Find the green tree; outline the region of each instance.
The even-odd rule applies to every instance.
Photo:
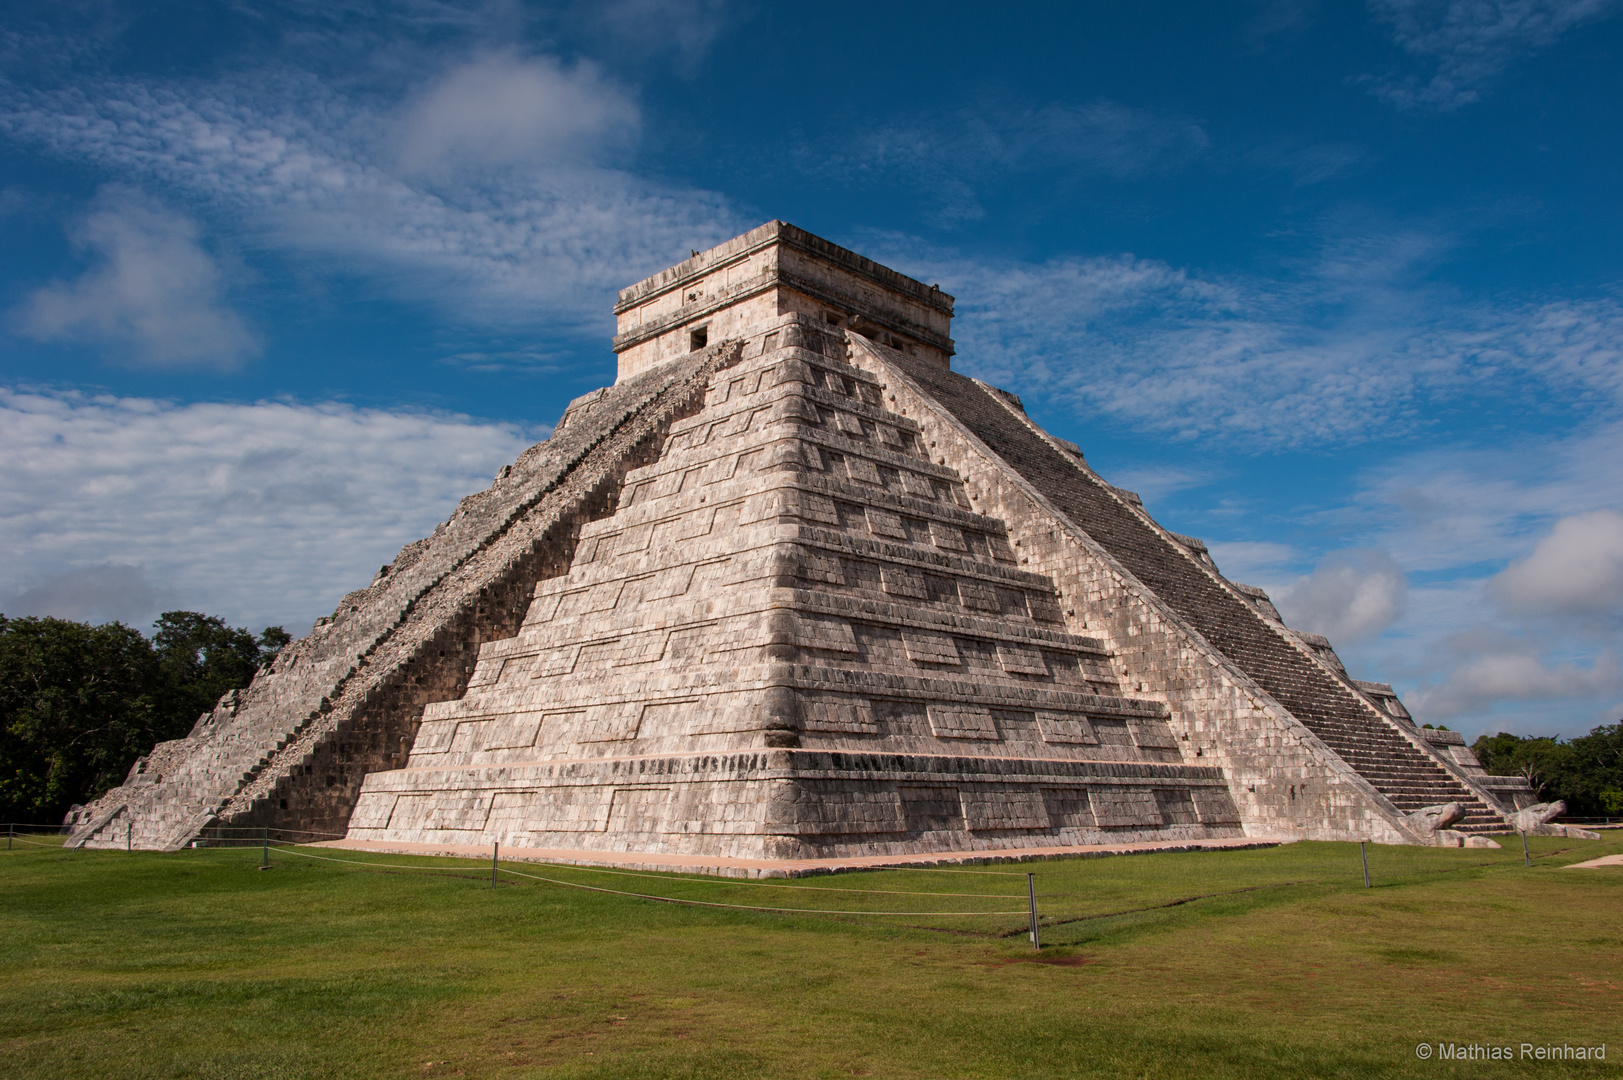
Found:
[[[222,696],[233,689],[246,686],[262,663],[260,642],[247,630],[230,627],[220,618],[187,611],[164,612],[156,622],[153,643],[165,684],[164,709],[168,739],[183,737],[202,714],[211,711]]]
[[[118,623],[96,626],[52,618],[7,619],[0,614],[0,814],[10,821],[57,822],[70,806],[121,782],[132,762],[163,737],[164,720],[160,705],[162,682],[157,659],[149,642],[137,631]]]
[[[1573,813],[1590,816],[1613,815],[1623,810],[1623,776],[1623,721],[1614,724],[1598,726],[1585,735],[1573,738],[1566,744],[1568,752],[1561,780],[1563,795]]]
[[[257,637],[216,617],[175,610],[159,617],[152,640],[119,623],[96,626],[53,618],[0,619],[0,814],[9,821],[57,822],[71,805],[91,800],[122,781],[137,758],[151,752],[156,743],[185,736],[202,713],[212,710],[222,695],[243,686],[291,640],[283,627],[268,627]]]
[[[1520,775],[1526,777],[1544,801],[1564,800],[1571,814],[1583,816],[1613,815],[1623,809],[1623,722],[1595,727],[1588,734],[1563,741],[1559,736],[1530,738],[1504,733],[1479,737],[1471,747],[1487,772],[1496,775]]]
[[[261,662],[267,664],[274,659],[292,640],[292,635],[280,626],[266,627],[259,636],[258,643]]]
[[[1480,736],[1472,745],[1472,750],[1487,772],[1494,775],[1520,775],[1527,779],[1536,791],[1542,792],[1549,782],[1555,757],[1559,754],[1560,745],[1557,739],[1547,737],[1527,738],[1508,733]]]

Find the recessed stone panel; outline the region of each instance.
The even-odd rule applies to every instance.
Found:
[[[1048,675],[1048,669],[1040,650],[1010,643],[1003,642],[998,644],[998,655],[1004,670],[1011,673],[1030,675]]]
[[[1089,790],[1089,801],[1093,816],[1099,827],[1109,829],[1160,827],[1164,823],[1157,800],[1151,791],[1120,788],[1094,788]]]
[[[908,658],[920,664],[957,666],[961,661],[955,640],[949,635],[919,630],[904,630],[901,635]]]
[[[997,739],[998,733],[990,709],[969,705],[942,703],[931,703],[927,710],[932,731],[937,737],[953,739]]]
[[[1013,789],[1005,790],[974,788],[959,788],[965,824],[969,830],[979,832],[999,830],[1029,831],[1048,830],[1051,824],[1041,791],[1037,789]]]
[[[1059,745],[1097,745],[1101,742],[1087,716],[1074,713],[1066,713],[1040,709],[1036,714],[1036,722],[1044,741]]]

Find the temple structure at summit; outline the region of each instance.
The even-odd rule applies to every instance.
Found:
[[[1486,776],[1462,744],[1417,727],[1388,685],[1351,680],[1327,640],[1288,628],[1262,591],[1224,578],[1200,541],[1162,529],[1137,498],[1094,473],[1079,448],[1040,429],[1013,394],[953,372],[952,297],[785,223],[771,222],[622,291],[617,306],[618,381],[571,403],[550,440],[530,449],[426,539],[413,544],[181,740],[160,745],[120,787],[78,814],[77,843],[171,849],[233,828],[270,827],[397,845],[501,845],[504,852],[634,853],[759,860],[980,855],[1135,841],[1212,842],[1252,837],[1455,843],[1505,827],[1504,815],[1534,801],[1523,780]]]

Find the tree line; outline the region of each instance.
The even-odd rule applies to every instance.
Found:
[[[1564,800],[1570,814],[1578,816],[1623,816],[1623,721],[1595,727],[1588,734],[1567,739],[1559,737],[1525,737],[1504,733],[1480,736],[1471,748],[1488,773],[1498,775],[1521,775],[1528,779],[1543,801]]]
[[[123,781],[131,766],[159,742],[186,736],[202,713],[210,712],[223,694],[242,687],[292,639],[282,627],[268,627],[259,634],[228,626],[222,619],[194,612],[172,611],[160,615],[150,638],[120,622],[96,625],[48,617],[0,618],[0,821],[56,824],[73,805],[88,802]]]

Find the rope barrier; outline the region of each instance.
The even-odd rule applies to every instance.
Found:
[[[698,884],[724,884],[783,889],[853,893],[871,895],[926,896],[954,898],[1001,899],[1019,899],[1019,897],[994,894],[974,894],[888,890],[869,890],[833,887],[780,884],[771,881],[717,877],[699,878],[619,870],[572,864],[567,864],[572,869],[586,872]]]
[[[951,868],[900,866],[870,866],[868,867],[853,867],[848,869],[860,871],[870,870],[896,872],[915,872],[969,874],[975,875],[1025,877],[1025,872],[1009,872],[970,870]]]
[[[205,841],[218,841],[229,843],[240,841],[258,843],[266,831],[266,827],[212,827],[196,835],[197,839]],[[342,839],[348,834],[311,830],[289,829],[271,826],[268,831],[273,835],[280,833],[285,835],[337,839]]]
[[[215,839],[230,839],[220,834],[228,832],[246,834],[253,839],[259,839],[266,827],[228,826],[219,826],[209,830]],[[339,839],[344,838],[347,834],[304,829],[291,829],[279,827],[268,827],[271,833],[295,834],[305,836],[318,836]]]
[[[901,912],[862,910],[809,909],[733,904],[667,897],[598,887],[560,879],[525,873],[499,866],[499,872],[523,878],[594,892],[683,905],[792,914],[904,916],[908,917],[989,916],[1022,915],[1026,911],[948,912]],[[344,859],[298,851],[291,847],[279,847],[280,851],[316,860],[378,868],[417,870],[443,870],[441,867],[377,863],[365,860]],[[693,883],[708,884],[735,883],[725,879],[718,879],[714,882],[694,880]],[[1005,896],[982,896],[986,899],[1007,900]],[[897,894],[902,895],[943,895],[939,894]],[[662,879],[667,880],[693,880],[689,879]]]
[[[995,917],[1026,915],[1031,909],[1010,911],[898,911],[847,909],[814,909],[696,900],[607,888],[500,867],[493,858],[492,872],[585,891],[671,904],[792,915],[867,916],[922,918]],[[996,900],[1023,899],[999,894],[975,894],[896,890],[860,889],[831,886],[781,884],[775,881],[731,878],[682,876],[566,864],[571,871],[666,881],[675,884],[722,886],[740,885],[788,890],[887,896],[957,898]],[[1179,898],[1146,907],[1095,913],[1046,912],[1040,920],[1043,925],[1057,925],[1147,912],[1227,895],[1288,886],[1330,884],[1334,880],[1321,878],[1262,884],[1216,893]],[[320,855],[300,850],[300,842],[269,838],[270,829],[260,828],[259,842],[302,858],[380,870],[400,870],[445,873],[449,868],[442,862],[437,865],[398,864]],[[1503,870],[1507,867],[1487,861],[1439,869],[1410,869],[1398,875],[1399,879],[1461,872],[1468,870]],[[990,876],[1027,876],[1006,872],[904,866],[859,868],[897,872],[969,873]],[[63,833],[43,842],[12,833],[8,839],[33,847],[65,849]],[[1541,858],[1557,857],[1571,849],[1542,853]],[[1023,929],[998,936],[1008,937],[1027,932]],[[437,861],[444,856],[424,855]],[[279,833],[302,831],[277,829]]]
[[[699,878],[621,870],[573,864],[568,864],[572,869],[584,872],[699,884],[714,884],[724,881],[729,884],[791,890],[840,892],[871,895],[919,896],[935,896],[951,898],[1020,899],[1014,896],[1000,896],[996,894],[976,894],[891,890],[869,890],[821,886],[781,884],[764,880],[707,877]],[[934,868],[890,867],[876,867],[872,869],[902,872],[915,870],[954,873],[967,873],[1022,877],[1025,875],[1002,872],[963,871]],[[294,843],[272,840],[272,844]],[[332,859],[328,861],[354,861]],[[277,850],[289,850],[279,846]]]
[[[1044,925],[1065,925],[1157,911],[1189,904],[1197,901],[1270,889],[1301,885],[1324,884],[1324,879],[1268,883],[1219,892],[1179,898],[1153,905],[1107,912],[1075,915],[1043,915]],[[1002,936],[1008,937],[1016,936],[1026,931],[1017,929]]]
[[[291,846],[277,847],[277,851],[310,859],[379,868],[433,871],[443,871],[447,868],[443,866],[430,866],[399,864],[377,863],[364,860],[343,859],[317,855],[297,850]]]
[[[502,872],[525,878],[596,892],[685,905],[780,913],[830,915],[851,915],[921,917],[1026,915],[1027,911],[967,912],[904,912],[857,910],[806,909],[730,904],[671,898],[609,889],[530,874],[503,868]],[[994,899],[1006,899],[1006,897],[990,897]]]

